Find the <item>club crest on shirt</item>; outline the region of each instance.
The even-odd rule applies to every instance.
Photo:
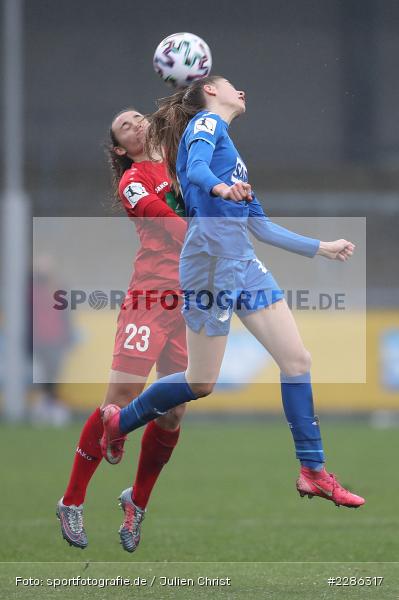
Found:
[[[123,191],[124,195],[131,205],[134,208],[140,199],[144,197],[149,195],[143,184],[139,182],[131,182]]]
[[[204,131],[213,135],[215,132],[216,127],[217,123],[216,119],[214,119],[210,117],[205,117],[205,116],[200,118],[195,121],[194,129],[194,133],[196,133],[200,131]]]
[[[248,172],[246,166],[240,157],[237,157],[236,161],[236,165],[234,170],[231,176],[231,181],[235,183],[239,182],[237,181],[242,181],[247,182],[248,180]]]

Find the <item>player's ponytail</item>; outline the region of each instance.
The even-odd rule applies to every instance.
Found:
[[[178,148],[180,140],[188,123],[194,115],[205,108],[205,98],[203,90],[204,85],[209,84],[213,84],[221,76],[210,76],[195,81],[186,88],[179,90],[170,96],[158,100],[158,110],[149,117],[150,124],[147,133],[147,153],[151,157],[154,152],[164,155],[169,174],[176,192],[178,188],[176,173],[176,161]]]

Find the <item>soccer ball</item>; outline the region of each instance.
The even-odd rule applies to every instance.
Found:
[[[154,69],[165,82],[173,87],[186,87],[193,81],[205,77],[210,73],[212,64],[212,57],[209,47],[204,40],[193,34],[185,32],[170,35],[160,42],[155,52],[153,60]]]

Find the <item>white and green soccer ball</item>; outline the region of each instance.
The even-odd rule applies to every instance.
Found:
[[[203,39],[191,33],[184,32],[170,35],[161,41],[155,51],[153,61],[154,69],[165,82],[173,87],[179,88],[188,86],[192,81],[203,78],[210,74],[212,63],[212,58],[210,48]]]

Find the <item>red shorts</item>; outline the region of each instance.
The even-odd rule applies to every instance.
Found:
[[[181,306],[176,307],[172,310],[166,310],[159,302],[148,308],[142,302],[134,309],[132,298],[128,295],[123,304],[118,317],[112,365],[112,369],[123,372],[147,377],[156,362],[156,371],[164,375],[186,370],[187,365],[186,332],[185,322],[181,314]]]

